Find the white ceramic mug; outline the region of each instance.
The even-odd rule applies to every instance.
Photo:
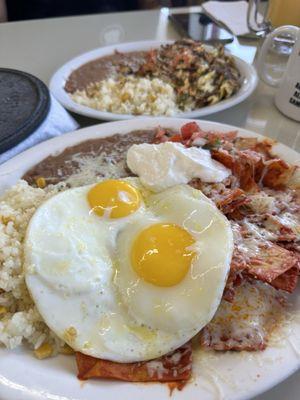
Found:
[[[265,83],[278,88],[275,97],[275,104],[280,111],[287,116],[297,121],[300,121],[300,28],[290,25],[277,28],[273,31],[266,38],[264,42],[258,59],[257,66],[259,76]],[[275,37],[281,34],[288,35],[294,38],[295,42],[292,53],[290,55],[284,72],[280,78],[273,78],[267,70],[265,59],[269,50],[273,43],[274,37]]]

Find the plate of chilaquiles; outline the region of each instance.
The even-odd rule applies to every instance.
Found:
[[[0,285],[0,339],[2,344],[0,362],[0,397],[7,399],[141,399],[192,399],[244,399],[253,397],[277,384],[299,368],[300,333],[298,276],[299,272],[299,184],[298,153],[283,145],[249,131],[218,123],[170,118],[141,118],[98,125],[67,134],[35,146],[1,166]]]

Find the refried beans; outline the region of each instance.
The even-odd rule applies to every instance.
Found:
[[[65,90],[69,93],[73,93],[77,90],[85,90],[89,84],[94,83],[115,75],[119,72],[120,65],[127,67],[132,71],[137,71],[141,65],[145,62],[147,52],[133,52],[123,53],[115,52],[114,54],[96,59],[85,64],[73,71],[67,80],[65,86]]]
[[[83,164],[87,169],[93,162],[93,173],[97,176],[107,178],[119,178],[132,175],[126,166],[126,154],[129,147],[134,144],[145,143],[149,143],[153,141],[156,130],[139,130],[124,134],[115,134],[109,137],[87,140],[67,148],[57,155],[51,155],[46,158],[26,172],[23,178],[31,185],[35,186],[38,178],[43,178],[46,184],[55,184],[61,182],[67,181],[74,175],[79,174]],[[93,182],[85,181],[81,182],[81,180],[85,180],[84,177],[76,182],[76,186],[87,184]],[[113,174],[106,168],[117,166],[118,168],[113,168]]]

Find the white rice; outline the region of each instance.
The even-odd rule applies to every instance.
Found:
[[[176,95],[173,87],[169,84],[157,78],[152,79],[132,76],[117,78],[109,78],[93,85],[84,90],[78,90],[70,96],[77,103],[95,109],[120,114],[147,115],[165,115],[170,116],[179,112],[176,103]]]
[[[61,188],[57,185],[46,189],[45,190],[29,186],[25,181],[21,181],[6,192],[0,199],[0,305],[1,309],[0,330],[0,343],[11,349],[16,347],[26,341],[32,349],[36,349],[44,343],[49,343],[53,349],[53,354],[56,354],[64,344],[46,325],[43,321],[29,294],[25,282],[23,268],[23,242],[25,235],[27,226],[31,217],[39,205],[54,194]]]

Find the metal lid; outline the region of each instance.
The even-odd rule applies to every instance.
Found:
[[[47,116],[50,106],[50,97],[48,88],[42,81],[30,74],[21,71],[10,69],[0,68],[0,154],[15,146],[34,132]]]

